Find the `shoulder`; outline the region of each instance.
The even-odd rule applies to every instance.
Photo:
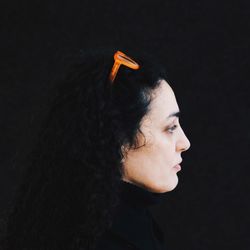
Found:
[[[141,250],[131,242],[122,237],[118,234],[114,233],[111,229],[110,231],[106,232],[103,236],[98,242],[96,250],[101,250],[105,249],[110,250]]]

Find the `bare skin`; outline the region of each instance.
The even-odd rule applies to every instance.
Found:
[[[138,134],[140,145],[146,144],[146,145],[136,150],[130,149],[126,154],[125,160],[123,164],[124,174],[122,178],[124,181],[133,183],[146,189],[152,192],[162,193],[172,191],[177,186],[178,182],[177,170],[173,167],[182,161],[181,153],[189,149],[191,145],[180,125],[179,118],[175,116],[168,118],[167,117],[172,113],[180,111],[173,91],[169,84],[164,80],[162,80],[159,88],[154,92],[155,96],[152,102],[151,109],[147,116],[145,116],[142,122],[141,129],[146,139],[140,134]]]

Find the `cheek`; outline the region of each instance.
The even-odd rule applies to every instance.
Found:
[[[154,149],[153,151],[155,156],[156,164],[157,162],[160,169],[164,168],[165,172],[166,171],[166,167],[169,168],[174,164],[176,160],[175,143],[175,142],[171,136],[166,135],[164,136],[160,136],[156,139],[158,139],[154,145]]]
[[[173,144],[173,140],[170,139],[168,135],[161,133],[158,134],[153,136],[155,137],[151,137],[151,141],[147,140],[147,144],[134,152],[130,151],[126,162],[128,163],[127,170],[129,175],[136,176],[141,176],[146,177],[151,176],[151,178],[155,177],[159,178],[162,173],[171,170],[169,170],[175,160],[175,153]]]
[[[168,155],[173,153],[174,151],[174,141],[172,137],[165,132],[165,134],[159,134],[161,135],[157,136],[153,147],[154,147],[154,151],[158,152],[164,155]]]

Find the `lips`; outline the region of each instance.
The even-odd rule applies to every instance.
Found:
[[[174,166],[175,167],[179,165],[181,165],[179,164],[183,161],[182,160]]]

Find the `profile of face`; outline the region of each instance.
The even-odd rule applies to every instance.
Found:
[[[154,99],[151,103],[151,109],[147,115],[143,119],[141,125],[141,130],[144,134],[145,138],[140,134],[138,135],[139,145],[143,145],[145,141],[146,145],[136,149],[131,149],[127,151],[126,156],[124,160],[123,167],[124,172],[122,178],[123,181],[129,182],[148,190],[152,192],[161,193],[168,192],[174,189],[178,183],[178,178],[177,173],[179,170],[173,167],[182,161],[181,152],[188,150],[191,144],[182,129],[179,120],[179,116],[175,114],[180,111],[173,91],[169,84],[165,80],[161,80],[160,86],[154,92]]]

